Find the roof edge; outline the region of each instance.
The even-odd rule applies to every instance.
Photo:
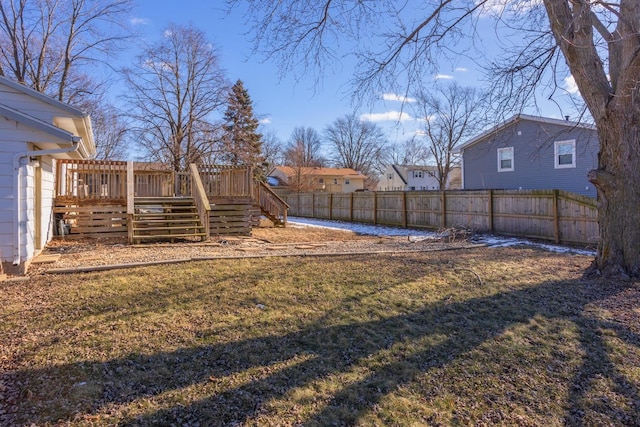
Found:
[[[0,114],[10,119],[15,120],[35,129],[42,131],[62,140],[68,141],[69,143],[73,143],[74,139],[79,137],[65,130],[25,114],[0,103]]]
[[[57,100],[47,95],[37,91],[23,84],[14,81],[0,75],[0,83],[4,84],[16,90],[33,97],[41,101],[64,110],[71,114],[84,118],[89,117],[88,113],[81,110],[66,103]]]
[[[465,149],[481,141],[490,135],[497,133],[517,122],[524,120],[536,122],[570,127],[587,129],[592,130],[596,129],[594,125],[583,123],[559,119],[538,116],[534,116],[520,113],[515,115],[504,121],[481,133],[475,137],[456,147],[455,152],[460,153]]]

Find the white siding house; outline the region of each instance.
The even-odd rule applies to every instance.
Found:
[[[387,166],[377,185],[377,191],[416,191],[439,190],[439,184],[437,178],[438,174],[438,170],[436,166],[402,165],[391,164]],[[454,167],[450,172],[446,184],[446,189],[453,189],[455,179],[459,174],[459,167]]]
[[[12,264],[19,272],[24,272],[34,256],[38,254],[52,237],[54,224],[52,211],[54,195],[55,159],[87,159],[95,155],[95,148],[89,116],[83,112],[24,86],[0,76],[0,201],[0,258],[4,265]]]

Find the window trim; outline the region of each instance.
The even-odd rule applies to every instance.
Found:
[[[514,171],[514,147],[513,146],[509,147],[497,148],[497,163],[498,169],[497,167],[498,172],[505,172]],[[504,152],[510,152],[511,154],[510,158],[511,162],[511,167],[509,168],[502,168],[501,165],[502,165],[501,160],[501,153],[503,153]]]
[[[554,165],[555,169],[561,169],[576,168],[576,143],[575,138],[571,140],[555,141],[554,144]],[[562,144],[571,144],[572,152],[571,151],[572,159],[572,164],[560,164],[559,159],[558,147]]]

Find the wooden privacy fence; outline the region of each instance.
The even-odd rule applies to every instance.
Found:
[[[474,231],[543,239],[566,243],[595,244],[599,235],[595,199],[559,190],[498,190],[458,191],[323,193],[297,193],[279,194],[289,206],[289,215],[404,227],[438,229],[453,227],[466,228]]]

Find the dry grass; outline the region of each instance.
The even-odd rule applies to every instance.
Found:
[[[94,274],[36,278],[27,283],[5,285],[0,313],[0,367],[5,370],[0,387],[0,424],[39,425],[349,425],[640,425],[640,288],[637,283],[622,284],[582,279],[590,259],[526,249],[478,249],[450,252],[323,258],[295,258],[205,262]]]
[[[301,228],[290,226],[283,228],[274,228],[268,220],[262,220],[261,227],[252,229],[252,236],[256,238],[265,240],[274,243],[286,243],[295,242],[299,243],[325,241],[342,241],[351,240],[372,239],[373,237],[360,236],[351,231],[316,227],[303,227]]]

